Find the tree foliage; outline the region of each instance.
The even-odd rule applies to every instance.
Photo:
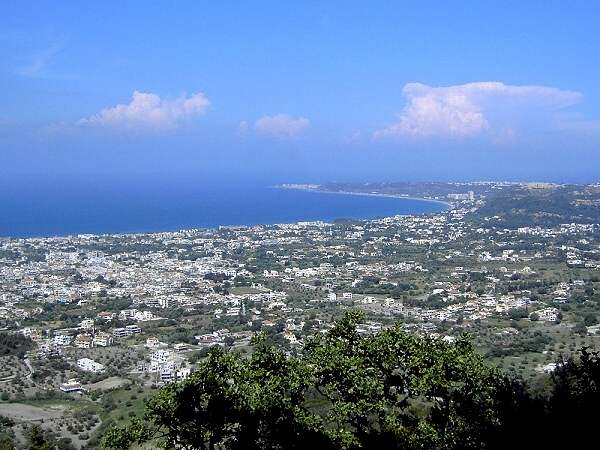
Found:
[[[571,430],[571,433],[565,433],[555,436],[554,443],[573,448],[580,448],[578,444],[583,444],[591,435],[600,418],[600,414],[598,410],[600,403],[600,353],[584,347],[579,351],[578,357],[563,358],[558,364],[552,375],[553,381],[553,390],[548,406],[549,411],[547,425],[556,429]]]
[[[21,334],[5,332],[0,332],[0,356],[15,355],[22,358],[26,352],[32,349],[33,344],[31,339]]]
[[[583,347],[577,356],[560,360],[551,378],[550,396],[533,398],[523,383],[487,366],[465,336],[450,344],[441,340],[407,333],[399,325],[368,337],[357,332],[357,324],[364,319],[362,313],[350,312],[330,330],[311,339],[300,356],[288,356],[263,334],[254,340],[255,350],[249,357],[219,348],[212,349],[195,373],[182,383],[169,384],[148,402],[144,417],[123,428],[112,428],[104,437],[106,449],[125,449],[137,444],[147,443],[167,449],[289,449],[314,447],[320,449],[503,449],[509,446],[559,448],[582,444],[599,417],[597,412],[600,399],[600,354]],[[531,432],[535,430],[562,430],[578,430],[574,433]]]
[[[136,444],[151,442],[165,449],[280,449],[312,447],[322,449],[386,448],[490,448],[500,441],[506,426],[513,426],[524,404],[519,386],[495,369],[487,367],[465,337],[452,344],[433,338],[422,338],[408,333],[398,326],[371,336],[359,335],[356,325],[365,317],[359,313],[351,311],[332,330],[311,340],[300,357],[288,356],[261,336],[255,340],[255,351],[248,357],[216,347],[186,381],[167,385],[147,403],[144,417],[123,428],[113,428],[105,435],[104,446],[108,449],[124,449]]]

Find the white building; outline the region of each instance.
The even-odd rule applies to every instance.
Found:
[[[154,319],[155,317],[153,313],[149,311],[139,311],[137,312],[136,312],[133,318],[137,321],[148,321]]]
[[[128,325],[123,328],[114,328],[112,331],[112,336],[116,337],[121,338],[133,335],[134,334],[138,334],[142,332],[141,328],[137,325]]]
[[[150,337],[146,339],[146,342],[145,347],[150,348],[156,348],[160,346],[160,341],[155,337]]]
[[[85,319],[79,324],[79,328],[85,330],[92,330],[94,327],[94,319]]]
[[[66,393],[75,392],[81,392],[83,389],[82,385],[75,379],[69,379],[68,381],[60,385],[60,390]]]
[[[541,366],[541,371],[543,371],[545,373],[550,374],[555,371],[557,367],[557,363],[550,363],[546,365],[542,367]]]
[[[93,343],[94,346],[106,347],[112,345],[113,341],[113,337],[110,334],[102,332],[99,332],[94,336]]]
[[[537,314],[539,318],[539,320],[546,321],[554,322],[558,320],[559,314],[559,310],[556,308],[547,308],[540,310],[536,311],[531,314]]]
[[[170,299],[167,297],[162,297],[158,299],[159,306],[162,308],[169,308],[171,304]]]
[[[179,370],[174,368],[164,367],[160,372],[160,377],[161,381],[165,383],[175,381],[181,381],[187,378],[191,373],[191,368],[180,368]]]
[[[91,359],[87,358],[82,358],[77,360],[77,364],[78,368],[84,371],[95,373],[103,372],[105,370],[105,366]]]
[[[93,339],[91,335],[87,334],[80,334],[75,337],[74,343],[75,347],[82,349],[88,349],[93,347]]]
[[[115,337],[119,337],[119,338],[128,336],[129,334],[125,328],[114,328],[112,331],[112,335]]]
[[[168,360],[170,356],[170,352],[166,350],[156,350],[158,351],[152,353],[150,358],[152,363],[153,362],[163,364]]]
[[[140,327],[136,325],[127,325],[125,328],[125,329],[129,335],[142,333],[142,331]]]
[[[139,311],[136,309],[128,309],[124,310],[121,310],[119,314],[119,319],[122,320],[132,320],[137,312]]]
[[[66,346],[70,344],[72,340],[72,337],[64,334],[54,335],[53,342],[57,345],[62,346]]]

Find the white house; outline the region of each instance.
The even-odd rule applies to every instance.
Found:
[[[150,357],[151,361],[156,363],[163,364],[168,360],[170,356],[170,352],[166,350],[156,350],[158,351],[152,353]]]
[[[103,372],[105,369],[104,365],[97,362],[88,358],[82,358],[77,361],[77,365],[80,370],[96,373]]]
[[[90,330],[94,328],[94,319],[85,319],[79,324],[79,328],[85,330]]]
[[[106,347],[112,345],[113,341],[113,337],[109,334],[104,332],[99,332],[94,336],[93,343],[94,346]]]
[[[134,316],[134,320],[139,321],[147,321],[151,320],[155,317],[153,313],[149,311],[137,311]]]
[[[537,314],[539,318],[539,320],[546,321],[554,322],[558,320],[559,314],[559,310],[556,308],[547,308],[540,310],[536,311],[531,314]]]
[[[160,346],[160,341],[155,337],[150,337],[146,339],[146,344],[144,345],[148,348],[156,348]]]
[[[87,349],[92,348],[93,344],[93,339],[91,335],[87,334],[80,334],[75,337],[74,343],[75,347],[82,349]]]
[[[72,340],[72,337],[64,334],[54,335],[53,342],[57,345],[62,346],[66,346],[70,344]]]
[[[74,392],[81,392],[83,389],[82,385],[75,379],[69,379],[68,381],[60,385],[60,390],[67,393]]]
[[[115,337],[119,337],[119,338],[128,336],[129,334],[125,328],[114,328],[112,331],[112,335]]]
[[[125,329],[129,335],[142,333],[142,331],[140,327],[136,325],[127,325],[125,328]]]

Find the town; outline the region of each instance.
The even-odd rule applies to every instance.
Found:
[[[479,183],[447,183],[340,185],[285,185],[286,188],[375,195],[409,196],[447,202],[448,210],[435,214],[387,217],[363,222],[341,218],[333,222],[311,221],[289,224],[238,226],[144,234],[92,235],[20,239],[0,237],[0,315],[1,333],[0,396],[3,420],[0,430],[19,441],[33,422],[51,431],[69,448],[96,448],[104,430],[112,424],[120,424],[142,413],[144,400],[163,384],[185,379],[213,345],[249,354],[255,334],[262,333],[291,354],[301,352],[308,338],[331,328],[333,322],[349,309],[360,309],[368,314],[359,332],[375,333],[400,321],[408,331],[452,342],[466,332],[487,360],[533,384],[542,384],[554,368],[558,357],[582,346],[597,347],[600,340],[600,229],[599,214],[600,185],[483,182]]]

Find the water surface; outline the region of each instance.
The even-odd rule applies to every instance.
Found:
[[[416,214],[437,212],[446,209],[443,204],[421,200],[320,193],[255,186],[207,185],[188,183],[115,183],[103,185],[82,182],[66,184],[55,183],[0,186],[0,236],[25,237],[63,235],[86,233],[124,233],[154,231],[172,231],[189,228],[216,227],[220,225],[243,225],[285,223],[315,220],[329,221],[340,218],[367,219],[402,214]]]

